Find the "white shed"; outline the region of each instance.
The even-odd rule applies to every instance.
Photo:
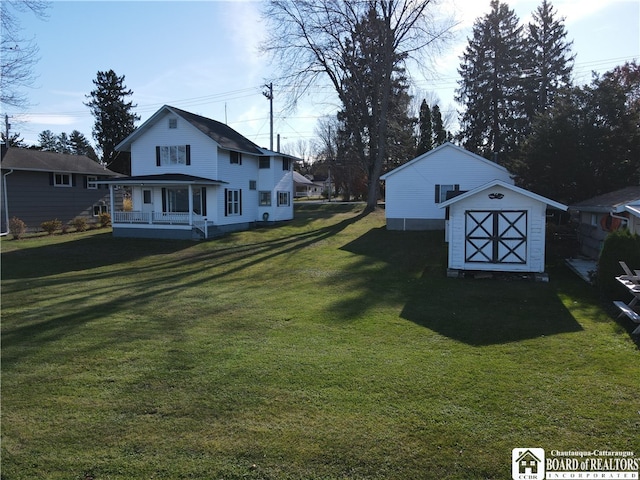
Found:
[[[438,208],[440,204],[460,192],[468,191],[495,179],[514,184],[510,171],[495,163],[451,143],[446,143],[383,175],[380,179],[385,181],[385,213],[387,230],[436,230],[445,228],[445,210]]]
[[[546,212],[548,207],[567,211],[567,206],[500,180],[494,180],[440,204],[440,208],[449,210],[445,233],[448,243],[448,267],[450,271],[478,271],[543,273],[545,268],[545,234]]]

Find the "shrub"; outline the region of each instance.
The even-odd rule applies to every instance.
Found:
[[[27,227],[25,223],[20,219],[16,217],[11,217],[9,224],[9,229],[14,239],[18,240],[23,236],[26,231]]]
[[[633,270],[640,269],[640,236],[631,233],[626,229],[622,229],[617,231],[610,233],[605,240],[600,256],[598,264],[597,283],[601,293],[605,298],[612,300],[619,300],[627,297],[628,293],[614,278],[624,273],[620,266],[619,262],[623,261]]]
[[[70,225],[74,227],[77,232],[82,232],[86,231],[88,227],[86,219],[82,217],[75,217],[70,223]]]
[[[124,198],[123,201],[123,211],[132,211],[133,209],[133,203],[131,198]]]
[[[98,218],[101,227],[105,228],[111,225],[111,218],[110,214],[105,212],[106,213],[100,213]]]
[[[62,222],[57,219],[53,219],[55,220],[46,221],[41,223],[41,228],[50,235],[53,235],[57,230],[61,229],[62,226]]]

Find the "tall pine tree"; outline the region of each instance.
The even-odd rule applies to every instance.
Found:
[[[433,148],[433,127],[431,110],[426,100],[423,100],[420,107],[419,116],[419,140],[416,153],[418,156],[429,151]]]
[[[436,147],[443,144],[449,140],[450,133],[445,129],[441,113],[440,108],[436,103],[432,108],[431,115],[432,113],[433,131],[433,146]]]
[[[557,19],[553,6],[549,1],[543,0],[541,4],[533,14],[533,21],[528,24],[526,31],[526,67],[524,72],[526,80],[525,89],[528,94],[526,107],[528,116],[531,122],[536,115],[544,112],[553,105],[555,99],[560,91],[571,85],[571,77],[575,55],[570,54],[572,43],[566,40],[567,33],[564,26],[564,18]]]
[[[525,45],[518,17],[507,5],[496,0],[491,0],[491,12],[477,20],[473,27],[473,35],[463,55],[462,63],[458,71],[462,77],[456,92],[456,100],[466,107],[460,118],[460,138],[465,148],[488,158],[498,155],[508,157],[517,144],[524,119],[523,98],[521,78],[525,52]]]
[[[124,152],[116,152],[114,147],[135,130],[135,122],[141,118],[132,111],[137,106],[126,99],[134,93],[124,85],[125,76],[119,76],[112,70],[104,72],[98,71],[96,79],[92,81],[96,88],[86,97],[92,99],[85,105],[90,108],[95,120],[93,131],[93,136],[102,155],[102,161],[112,170],[127,175],[131,174],[130,155]]]

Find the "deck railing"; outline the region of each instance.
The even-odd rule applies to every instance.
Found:
[[[161,224],[190,225],[190,217],[189,213],[183,212],[152,212],[130,211],[120,211],[114,213],[113,223],[144,224]],[[193,214],[193,220],[200,219],[199,215]]]

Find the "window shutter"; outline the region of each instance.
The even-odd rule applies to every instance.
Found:
[[[240,189],[239,192],[239,200],[238,198],[239,204],[239,213],[242,217],[242,189]]]
[[[160,167],[159,166],[161,165],[160,156],[160,147],[158,146],[156,146],[156,166]]]
[[[207,216],[207,202],[206,191],[206,187],[202,187],[201,190],[202,213],[202,216]]]
[[[440,203],[440,186],[441,185],[437,184],[435,186],[435,203]]]
[[[459,184],[455,184],[454,187],[454,191],[459,192],[460,190],[460,186]]]
[[[83,188],[86,189],[88,188],[88,178],[87,176],[83,176]]]
[[[166,189],[167,188],[162,188],[162,211],[165,212],[167,211]]]
[[[190,150],[190,145],[186,145],[186,164],[187,166],[191,165]]]
[[[71,176],[72,186],[75,187],[76,185],[76,174],[71,174]]]
[[[228,198],[228,189],[225,189],[224,192],[224,213],[225,217],[228,216],[229,203]]]
[[[50,185],[54,185],[54,173],[50,172],[49,175],[49,183]]]

